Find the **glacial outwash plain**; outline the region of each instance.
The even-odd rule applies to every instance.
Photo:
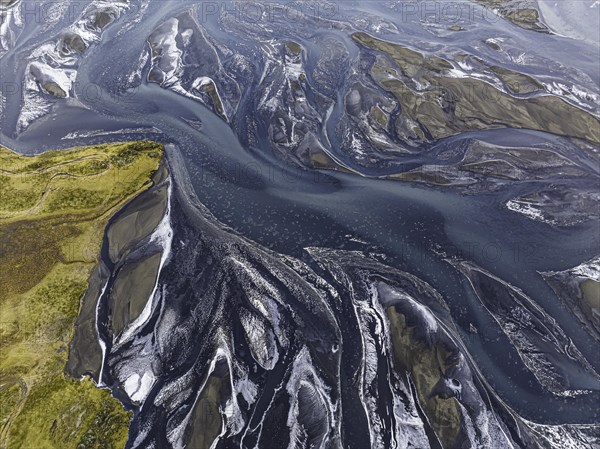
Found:
[[[0,449],[600,449],[600,0],[579,0],[0,0]]]
[[[0,326],[0,399],[2,403],[0,418],[0,448],[74,448],[122,448],[126,444],[131,414],[105,389],[99,389],[88,376],[77,380],[64,372],[74,331],[74,325],[92,273],[98,263],[105,229],[112,216],[125,204],[152,185],[152,177],[158,168],[163,156],[163,145],[142,141],[83,147],[47,152],[34,156],[22,156],[0,146]]]

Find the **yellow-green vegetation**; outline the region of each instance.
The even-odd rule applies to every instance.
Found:
[[[130,416],[107,390],[98,389],[90,379],[76,380],[65,375],[64,370],[81,298],[87,287],[87,281],[98,259],[104,230],[111,216],[128,201],[151,185],[152,174],[157,170],[163,154],[163,146],[157,143],[141,141],[52,151],[31,157],[22,156],[0,146],[0,448],[58,448],[62,449],[123,448],[127,439]]]
[[[67,94],[66,93],[57,83],[53,82],[48,82],[44,84],[43,83],[42,87],[45,92],[56,97],[64,98]]]
[[[451,352],[441,345],[429,345],[414,338],[414,328],[408,325],[404,315],[400,313],[392,306],[387,309],[387,316],[390,323],[395,362],[410,374],[414,383],[420,405],[427,415],[434,430],[444,447],[454,447],[461,427],[461,414],[458,403],[453,397],[444,399],[438,395],[431,394],[434,388],[451,365]]]
[[[81,53],[86,50],[86,44],[84,40],[77,34],[74,33],[70,33],[65,35],[62,39],[62,44],[61,53],[66,54],[70,53],[71,51],[75,51]]]
[[[382,129],[386,129],[388,125],[389,119],[388,115],[378,106],[373,107],[373,113],[376,120],[376,121]]]
[[[592,279],[587,279],[580,284],[580,288],[582,293],[581,307],[585,314],[592,323],[596,323],[596,325],[600,325],[600,282]]]
[[[225,118],[224,108],[217,90],[215,83],[211,79],[209,82],[200,87],[200,90],[210,96],[215,112],[222,117]]]
[[[319,147],[315,145],[308,150],[307,156],[304,160],[307,165],[313,168],[318,169],[333,169],[347,173],[352,173],[349,169],[339,164],[326,153]]]
[[[423,182],[438,185],[447,185],[451,183],[451,180],[441,174],[443,173],[422,171],[418,170],[399,173],[392,174],[386,177],[389,179],[411,181]]]
[[[454,77],[452,73],[453,65],[446,59],[426,55],[398,44],[382,40],[362,32],[356,32],[351,36],[356,42],[366,48],[383,53],[389,57],[378,57],[370,69],[371,76],[381,87],[395,96],[401,107],[404,124],[402,131],[409,139],[420,143],[426,140],[436,140],[462,132],[484,129],[507,127],[531,129],[586,140],[596,144],[600,143],[600,122],[597,117],[555,95],[541,95],[528,98],[519,98],[495,88],[485,81],[467,77]],[[541,89],[542,85],[528,75],[495,66],[487,66],[486,71],[497,76],[512,93],[529,93]],[[425,87],[416,88],[415,82]]]
[[[299,44],[293,41],[287,41],[285,44],[286,50],[292,55],[296,56],[300,55],[302,48]]]
[[[212,374],[207,380],[205,385],[196,402],[192,415],[191,425],[188,431],[190,434],[188,443],[188,447],[196,449],[209,449],[214,441],[220,433],[222,425],[222,421],[220,409],[221,397],[221,392],[224,382],[228,380],[228,376],[222,377]]]
[[[482,5],[498,12],[499,15],[507,20],[520,27],[528,30],[547,33],[548,31],[547,27],[541,22],[538,10],[534,8],[528,8],[528,3],[514,0],[474,0]]]
[[[489,66],[490,70],[499,78],[512,93],[519,94],[526,94],[542,90],[544,86],[528,75],[517,72],[498,66]]]

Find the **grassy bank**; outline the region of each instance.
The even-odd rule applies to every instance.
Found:
[[[90,379],[78,380],[70,378],[63,373],[81,297],[87,287],[87,281],[99,255],[104,230],[110,217],[129,200],[148,187],[163,155],[163,146],[150,142],[133,142],[53,151],[30,157],[21,156],[0,146],[0,448],[58,448],[63,449],[122,448],[126,442],[130,416],[106,390],[98,389]]]

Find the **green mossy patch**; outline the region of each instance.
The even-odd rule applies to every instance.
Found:
[[[414,337],[414,328],[409,326],[404,315],[397,312],[394,307],[389,307],[386,312],[390,324],[394,354],[394,359],[400,368],[409,372],[414,382],[419,403],[428,418],[431,425],[444,447],[455,447],[458,436],[460,432],[462,419],[458,402],[453,398],[444,398],[432,394],[434,388],[449,367],[450,353],[443,345],[434,345],[430,346]]]
[[[90,379],[77,380],[67,377],[64,372],[81,298],[86,290],[91,273],[97,262],[105,227],[111,216],[127,202],[150,186],[152,177],[158,168],[164,151],[161,144],[141,141],[54,151],[31,157],[22,156],[0,146],[0,402],[0,448],[115,449],[125,446],[131,416],[107,390],[98,389]]]
[[[484,81],[466,76],[456,77],[452,74],[453,66],[450,62],[439,57],[424,54],[395,43],[385,41],[361,32],[352,34],[353,40],[366,48],[383,53],[371,67],[370,74],[381,87],[396,97],[401,107],[403,123],[417,125],[403,128],[401,133],[417,143],[437,140],[460,133],[493,128],[512,128],[529,129],[582,139],[595,144],[600,143],[600,122],[597,117],[555,95],[540,95],[529,97],[515,97],[516,94],[530,93],[542,90],[543,86],[530,76],[496,66],[488,66],[487,70],[498,77],[507,87],[508,93],[498,89]]]
[[[302,48],[297,42],[291,41],[287,41],[285,45],[286,50],[291,54],[291,55],[296,56],[300,55]]]
[[[18,448],[31,448],[48,449],[72,447],[79,449],[122,449],[127,440],[130,415],[110,395],[109,391],[99,389],[88,379],[80,381],[59,375],[49,381],[32,388],[19,414],[12,423],[9,442],[7,449]]]

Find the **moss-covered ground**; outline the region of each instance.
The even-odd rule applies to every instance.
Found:
[[[541,91],[542,85],[533,78],[525,74],[496,66],[486,66],[486,71],[497,76],[512,94],[499,90],[482,80],[468,77],[454,77],[451,73],[453,65],[446,59],[421,53],[396,43],[388,42],[362,32],[352,33],[352,39],[363,47],[383,53],[390,58],[380,58],[371,66],[370,74],[382,88],[394,95],[400,104],[404,121],[418,125],[404,131],[417,143],[444,138],[462,132],[494,128],[507,128],[530,129],[585,140],[594,144],[600,144],[600,127],[598,118],[586,111],[569,103],[559,96],[545,94],[528,97],[517,97],[513,94]],[[413,86],[414,81],[429,87],[424,88]]]
[[[127,439],[130,415],[107,390],[100,389],[89,379],[73,379],[63,373],[82,295],[86,291],[88,278],[98,259],[104,230],[111,216],[128,201],[148,187],[163,155],[163,146],[152,142],[131,142],[46,152],[36,156],[22,156],[0,146],[0,448],[45,449],[123,448]]]
[[[392,306],[387,309],[387,316],[390,324],[394,355],[394,359],[401,369],[405,370],[410,374],[415,386],[418,400],[430,423],[437,436],[445,447],[451,448],[456,447],[456,443],[461,427],[461,412],[457,401],[453,398],[443,398],[438,395],[432,394],[436,386],[447,369],[450,354],[444,346],[435,344],[429,345],[415,338],[415,328],[408,324],[404,315],[400,313]]]

